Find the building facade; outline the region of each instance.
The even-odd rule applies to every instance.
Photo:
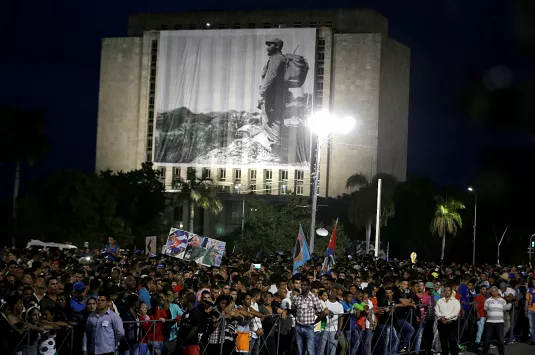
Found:
[[[103,38],[102,45],[96,164],[96,170],[130,170],[139,168],[142,162],[154,160],[158,94],[158,72],[161,66],[159,47],[160,31],[230,31],[240,29],[315,28],[316,36],[313,81],[314,82],[313,110],[327,110],[334,114],[349,115],[357,118],[357,127],[350,133],[333,135],[321,148],[319,196],[333,197],[349,192],[345,188],[346,178],[357,172],[371,177],[379,172],[392,174],[402,181],[406,179],[410,61],[410,49],[388,37],[388,20],[370,9],[333,9],[328,10],[312,10],[221,12],[210,11],[163,14],[137,14],[130,17],[128,38]],[[311,159],[309,167],[291,167],[212,165],[194,165],[198,176],[211,177],[222,191],[229,193],[253,190],[258,194],[283,195],[289,192],[310,197],[315,162]],[[209,235],[224,226],[225,232],[241,218],[241,199],[228,198],[232,223],[227,223],[224,215],[211,222],[205,217],[204,234]],[[172,190],[175,177],[186,177],[187,165],[154,164],[161,172],[167,190]],[[311,153],[317,147],[311,143]]]

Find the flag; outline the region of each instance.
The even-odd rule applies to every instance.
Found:
[[[334,226],[328,246],[325,255],[324,261],[322,267],[322,274],[329,275],[331,272],[332,267],[335,263],[336,245],[336,234],[338,219],[337,219]]]
[[[310,256],[305,236],[301,224],[300,225],[294,252],[293,274],[296,274],[299,267],[305,264],[309,259],[310,261]]]

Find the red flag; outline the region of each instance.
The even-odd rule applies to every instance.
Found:
[[[331,236],[328,246],[328,250],[329,248],[332,253],[334,256],[336,253],[336,231],[337,227],[338,219],[337,219],[334,226]]]

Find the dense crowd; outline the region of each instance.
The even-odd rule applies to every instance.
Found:
[[[328,274],[322,268],[322,259],[314,257],[293,275],[293,255],[279,254],[253,258],[227,253],[220,267],[208,267],[170,257],[123,252],[112,237],[105,252],[4,249],[0,269],[0,295],[2,299],[0,341],[7,354],[73,354],[96,355],[118,353],[132,355],[202,354],[223,355],[234,353],[257,355],[293,354],[306,355],[427,353],[460,354],[466,346],[487,353],[490,347],[497,347],[503,355],[507,344],[519,341],[535,344],[535,280],[533,270],[526,266],[467,265],[375,260],[371,257],[353,258],[338,257],[337,262]]]

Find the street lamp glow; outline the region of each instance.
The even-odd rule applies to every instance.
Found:
[[[331,114],[326,110],[322,110],[315,113],[308,118],[308,126],[310,130],[320,138],[325,138],[329,136],[329,134],[336,133],[345,133],[352,130],[355,126],[356,122],[354,118],[350,116],[341,117]]]
[[[468,191],[472,192],[475,190],[471,187],[468,187]]]
[[[319,185],[321,150],[321,146],[329,140],[329,136],[334,133],[339,133],[343,134],[349,132],[355,127],[356,123],[355,119],[350,116],[339,117],[331,114],[326,110],[321,110],[308,117],[308,126],[312,133],[317,134],[316,154],[313,181],[311,222],[309,237],[310,237],[310,241],[309,245],[311,255],[314,251],[314,241],[316,232],[315,227],[316,218],[317,200]]]

